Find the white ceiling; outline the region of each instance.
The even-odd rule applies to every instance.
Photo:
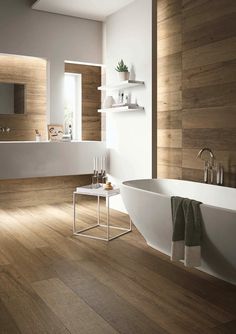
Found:
[[[110,15],[134,1],[135,0],[37,0],[32,6],[33,9],[49,12],[66,15],[89,19],[94,20],[100,21],[104,21],[106,17]]]

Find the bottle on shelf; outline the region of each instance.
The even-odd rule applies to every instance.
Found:
[[[70,140],[74,139],[73,138],[72,126],[73,125],[69,124],[68,131],[69,137],[70,135]]]

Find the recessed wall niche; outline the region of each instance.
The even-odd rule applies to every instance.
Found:
[[[2,109],[0,112],[0,128],[9,128],[10,132],[0,132],[0,140],[5,141],[13,140],[18,141],[28,141],[35,140],[35,130],[37,129],[41,134],[43,140],[46,140],[46,94],[47,62],[45,59],[33,57],[12,55],[0,54],[0,94]],[[5,103],[3,100],[3,94],[5,97]]]

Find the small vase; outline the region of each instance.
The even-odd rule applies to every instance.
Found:
[[[125,81],[129,79],[129,72],[118,72],[119,77],[120,81]]]
[[[111,96],[107,96],[104,101],[103,106],[103,108],[111,108],[112,106],[115,102],[114,98]]]

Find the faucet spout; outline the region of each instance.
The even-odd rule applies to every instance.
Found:
[[[210,148],[206,147],[203,148],[198,152],[197,157],[198,158],[202,159],[202,156],[203,152],[207,151],[208,153],[209,151],[209,154],[211,158],[211,159],[215,159],[215,158],[214,154]]]

